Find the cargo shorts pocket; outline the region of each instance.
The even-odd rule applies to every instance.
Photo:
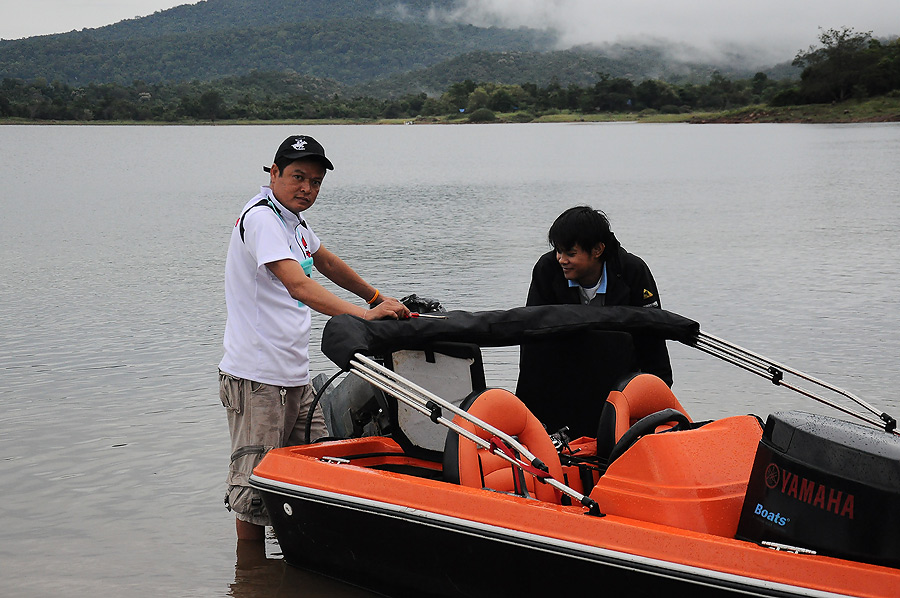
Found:
[[[241,519],[259,525],[268,525],[268,516],[263,502],[259,493],[256,489],[249,486],[249,478],[254,468],[272,447],[257,445],[240,447],[232,455],[227,483],[228,487],[225,498],[226,508],[234,512]]]
[[[231,485],[245,486],[249,484],[249,478],[253,470],[260,462],[267,452],[273,448],[269,446],[255,445],[241,447],[232,454],[227,483]]]
[[[268,515],[260,494],[255,488],[243,486],[229,486],[224,499],[225,505],[228,510],[233,512],[243,520],[260,525],[268,525]]]
[[[219,376],[219,389],[220,401],[225,408],[236,413],[242,413],[244,401],[243,398],[244,380],[230,375],[220,371]]]

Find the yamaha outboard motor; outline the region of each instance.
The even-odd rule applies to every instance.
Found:
[[[900,566],[900,462],[900,437],[893,433],[820,415],[793,411],[775,413],[769,416],[757,451],[737,532],[737,538],[757,542],[770,542],[832,556],[894,567]]]

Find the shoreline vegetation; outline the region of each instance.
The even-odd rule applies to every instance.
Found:
[[[5,78],[0,81],[0,124],[100,124],[220,125],[237,124],[427,124],[585,122],[715,123],[855,123],[900,121],[900,38],[885,43],[871,37],[871,32],[858,33],[847,27],[820,32],[821,47],[799,52],[791,65],[802,69],[799,80],[774,80],[761,71],[748,79],[732,80],[715,71],[705,83],[673,83],[656,79],[637,81],[598,72],[596,82],[586,87],[571,83],[565,86],[555,79],[543,87],[535,83],[505,84],[467,80],[451,84],[442,94],[411,93],[392,99],[371,96],[333,93],[303,94],[305,80],[280,72],[258,72],[206,82],[150,84],[136,80],[131,85],[91,83],[81,88],[57,81]]]
[[[128,120],[98,121],[49,120],[17,118],[0,118],[0,125],[70,125],[117,126],[127,125],[150,126],[206,126],[265,125],[382,124],[386,125],[441,124],[562,123],[670,123],[715,124],[792,123],[820,124],[900,122],[900,97],[883,96],[864,100],[851,100],[826,104],[808,104],[776,107],[762,104],[721,111],[709,111],[667,114],[652,110],[630,113],[615,112],[586,114],[573,111],[561,111],[536,117],[522,112],[494,113],[473,120],[472,115],[434,116],[407,118],[392,118],[360,119],[342,118],[265,120],[257,119],[188,120],[168,121],[132,121]]]
[[[449,84],[443,92],[429,95],[422,91],[386,96],[323,88],[320,80],[281,71],[260,71],[208,81],[153,83],[136,80],[129,84],[92,82],[80,87],[41,78],[30,81],[7,77],[0,80],[0,124],[156,124],[163,125],[296,124],[431,124],[581,122],[718,123],[855,123],[900,121],[900,37],[889,41],[873,39],[871,33],[845,28],[820,31],[820,47],[798,52],[791,65],[801,70],[799,78],[774,79],[759,71],[751,78],[733,80],[715,70],[706,81],[671,82],[659,79],[635,80],[598,71],[593,84],[562,83],[554,77],[545,85],[532,82],[513,84],[468,79]]]

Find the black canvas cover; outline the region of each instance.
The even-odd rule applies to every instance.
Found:
[[[626,376],[630,377],[640,371],[632,335],[621,331],[594,330],[566,336],[531,342],[521,347],[518,376],[515,393],[552,434],[566,426],[568,437],[596,436],[601,414],[608,395]]]
[[[367,355],[383,355],[399,349],[422,349],[437,341],[472,343],[485,347],[512,346],[562,335],[583,333],[589,331],[622,331],[692,344],[699,332],[699,323],[665,310],[626,306],[548,305],[479,312],[451,311],[440,314],[446,318],[413,318],[405,320],[386,320],[368,321],[351,315],[341,315],[331,318],[324,328],[322,340],[322,352],[342,369],[349,370],[351,360],[356,353]]]

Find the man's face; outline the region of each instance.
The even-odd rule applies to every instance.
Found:
[[[598,282],[602,273],[602,263],[599,259],[605,246],[601,242],[590,251],[583,250],[578,244],[569,249],[556,248],[556,258],[563,271],[565,278],[577,282],[583,286],[591,287]]]
[[[274,164],[270,172],[270,187],[276,199],[294,213],[299,213],[309,208],[314,204],[326,172],[325,167],[316,159],[300,159],[286,166],[282,172]]]

